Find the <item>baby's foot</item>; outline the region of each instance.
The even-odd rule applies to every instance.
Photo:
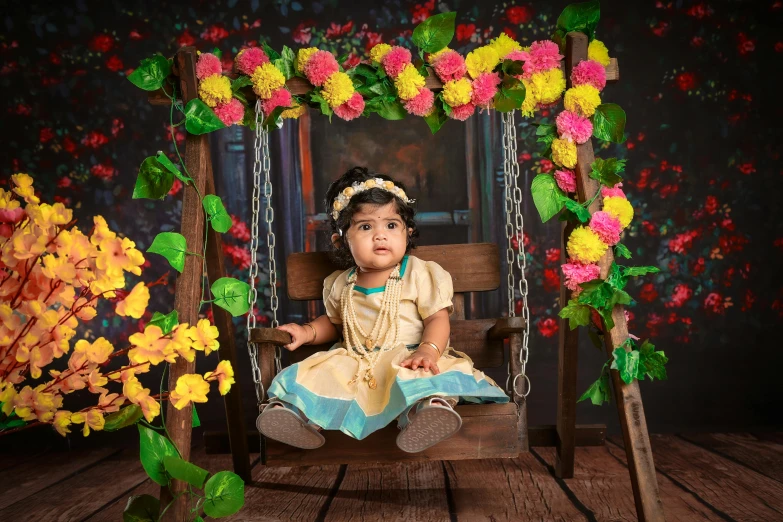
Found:
[[[300,416],[295,412],[287,408],[281,402],[270,402],[261,413],[256,422],[257,428],[264,436],[301,449],[314,449],[323,445],[325,441],[323,435],[319,433],[320,429],[310,425]]]
[[[413,417],[402,429],[396,440],[397,445],[404,451],[411,453],[416,453],[424,450],[450,437],[460,429],[462,422],[461,418],[446,400],[438,398],[433,398],[428,400],[421,401],[417,406]]]

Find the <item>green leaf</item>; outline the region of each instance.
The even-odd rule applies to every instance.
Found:
[[[608,274],[606,280],[613,288],[621,290],[624,289],[627,284],[628,278],[624,276],[619,266],[613,261]]]
[[[603,346],[604,342],[603,340],[603,336],[600,331],[593,327],[588,328],[588,335],[591,341],[596,348],[603,351]]]
[[[455,22],[456,12],[449,12],[431,16],[419,24],[414,30],[412,36],[413,43],[423,51],[429,53],[437,52],[447,46],[451,41],[454,35],[455,29]]]
[[[174,175],[159,162],[153,155],[145,159],[140,166],[136,182],[132,196],[133,199],[145,198],[150,199],[164,199],[172,187],[174,180]]]
[[[221,59],[222,57],[222,51],[218,48],[213,48],[213,51],[212,49],[211,54],[215,55],[218,59]]]
[[[9,429],[22,426],[28,423],[20,418],[16,418],[16,415],[12,412],[11,416],[5,420],[0,422],[0,429]],[[4,405],[0,401],[0,406]]]
[[[639,267],[628,267],[624,269],[624,275],[630,277],[634,277],[641,276],[652,273],[652,274],[659,273],[660,269],[654,266],[643,266]]]
[[[169,333],[179,324],[178,319],[178,314],[177,310],[174,310],[165,315],[159,312],[154,312],[149,324],[158,326],[164,335]]]
[[[448,119],[440,104],[434,104],[435,110],[428,115],[424,117],[424,121],[426,122],[430,129],[432,134],[435,134],[443,125]]]
[[[186,129],[190,134],[197,135],[206,134],[226,127],[209,106],[199,99],[196,98],[188,102],[185,108],[185,114],[186,120],[185,125]]]
[[[352,79],[359,78],[363,82],[365,86],[370,86],[374,84],[378,81],[378,76],[376,70],[368,64],[358,64],[355,68],[349,69],[347,73]]]
[[[608,187],[612,187],[623,180],[619,174],[625,170],[626,159],[620,160],[616,158],[609,158],[605,160],[597,157],[591,165],[591,170],[590,177],[598,181]]]
[[[563,197],[563,202],[566,208],[573,213],[581,223],[587,223],[590,219],[591,215],[588,209],[587,209],[577,202],[570,198],[566,196]]]
[[[203,506],[205,514],[211,517],[216,518],[229,516],[239,511],[244,504],[244,481],[237,475],[227,471],[220,471],[214,475],[208,480],[204,489],[205,499]]]
[[[557,20],[557,30],[564,36],[567,32],[576,31],[582,32],[588,35],[589,40],[593,40],[596,27],[600,17],[600,5],[598,0],[592,0],[587,2],[571,4],[564,9]]]
[[[493,108],[500,112],[510,112],[518,108],[516,101],[512,98],[508,96],[502,91],[498,91],[493,99]]]
[[[193,404],[192,409],[192,428],[196,428],[201,426],[200,420],[197,411],[195,404]]]
[[[197,488],[202,488],[209,474],[208,471],[182,459],[177,456],[164,456],[163,461],[165,469],[172,478],[185,482]]]
[[[203,200],[202,203],[208,216],[208,220],[212,226],[214,230],[220,233],[225,233],[232,227],[232,220],[225,208],[220,197],[213,195],[206,195]]]
[[[640,364],[640,371],[644,372],[652,380],[656,379],[663,380],[667,380],[667,373],[665,367],[668,360],[663,351],[656,351],[654,346],[646,339],[639,349],[641,357]]]
[[[625,139],[624,131],[626,122],[626,116],[625,112],[619,105],[612,103],[598,105],[592,118],[593,128],[593,136],[599,139],[616,143],[623,143]]]
[[[502,62],[502,72],[507,75],[518,76],[523,73],[523,62],[519,60],[509,60],[507,59]]]
[[[143,414],[141,407],[136,404],[131,404],[115,412],[110,414],[105,417],[105,421],[104,430],[109,432],[118,430],[125,427],[135,424],[142,418]]]
[[[638,370],[640,359],[640,352],[636,350],[627,351],[622,345],[613,351],[614,360],[612,364],[611,368],[619,371],[621,379],[627,384],[631,384],[636,377]]]
[[[175,232],[162,232],[157,234],[152,243],[148,248],[146,252],[160,254],[168,260],[171,266],[181,272],[184,267],[187,246],[185,237],[180,234]]]
[[[570,300],[567,306],[562,309],[559,313],[559,317],[569,320],[569,327],[572,331],[579,326],[586,326],[590,324],[590,309],[588,306],[580,304],[574,300]]]
[[[282,128],[283,124],[283,120],[281,116],[282,112],[283,112],[291,107],[285,107],[279,106],[274,108],[270,114],[266,116],[262,124],[264,129],[268,132],[276,128]]]
[[[284,75],[287,80],[295,75],[295,63],[296,57],[292,50],[284,45],[281,57],[272,61],[273,65]]]
[[[557,135],[556,125],[552,124],[536,124],[536,136],[552,136],[556,137]]]
[[[250,286],[246,283],[230,277],[222,277],[212,284],[211,289],[214,299],[214,304],[228,311],[235,317],[240,316],[248,312],[249,308],[248,297],[250,290]]]
[[[407,114],[407,112],[401,102],[395,99],[394,101],[390,101],[384,100],[377,111],[378,115],[387,120],[401,120],[405,118]]]
[[[611,312],[615,305],[627,305],[632,303],[632,298],[628,293],[621,289],[615,289],[613,294],[606,308],[607,310]]]
[[[611,396],[609,385],[609,376],[606,371],[602,371],[601,375],[580,397],[577,402],[579,402],[590,399],[593,405],[599,406],[606,402],[610,402]]]
[[[615,247],[615,255],[619,257],[622,257],[626,259],[630,259],[632,256],[632,254],[628,248],[624,245],[620,243],[618,243]]]
[[[265,53],[269,58],[271,62],[273,62],[281,57],[281,55],[276,51],[269,46],[267,42],[263,42],[262,46]]]
[[[158,54],[150,58],[143,59],[138,67],[128,76],[128,80],[141,89],[148,91],[154,91],[161,88],[171,71],[171,64],[169,60],[163,56]]]
[[[252,85],[252,79],[248,76],[242,75],[231,82],[231,89],[234,94],[241,89],[248,86]]]
[[[333,111],[326,100],[317,92],[313,91],[310,96],[311,102],[317,104],[321,111],[325,116],[331,116],[333,113]]]
[[[580,284],[580,286],[583,290],[577,298],[579,303],[591,306],[597,310],[604,309],[611,299],[615,290],[609,283],[600,279],[596,279]]]
[[[155,522],[159,519],[160,505],[159,499],[147,494],[132,497],[129,498],[123,513],[123,522]]]
[[[175,176],[181,181],[186,184],[192,181],[189,177],[183,174],[176,165],[170,160],[166,154],[159,150],[155,158],[159,164],[169,172]]]
[[[534,203],[540,215],[542,222],[546,222],[559,212],[563,208],[565,196],[561,189],[558,187],[554,177],[548,174],[538,174],[532,182],[531,189]]]
[[[174,446],[167,438],[148,428],[140,424],[137,424],[140,435],[140,458],[143,468],[151,479],[159,485],[167,485],[169,481],[163,462],[164,457],[169,456],[179,456],[177,449]]]

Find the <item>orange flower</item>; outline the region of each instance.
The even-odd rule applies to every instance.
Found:
[[[198,321],[197,326],[189,328],[188,334],[193,341],[192,347],[197,350],[205,352],[205,355],[209,355],[213,351],[219,349],[219,343],[217,340],[219,333],[217,327],[211,325],[208,319],[202,319]]]
[[[175,408],[182,409],[191,402],[196,402],[203,403],[208,401],[206,395],[209,390],[209,385],[200,374],[185,374],[178,378],[175,390],[170,392],[169,397],[173,403]]]
[[[230,389],[231,385],[235,383],[233,368],[228,360],[224,360],[219,362],[214,372],[208,372],[203,376],[206,381],[218,380],[218,388],[221,395],[226,395]]]
[[[125,298],[117,304],[115,310],[118,315],[123,316],[129,316],[139,320],[147,308],[150,297],[150,293],[148,288],[143,282],[139,282]]]
[[[170,358],[173,352],[168,339],[163,338],[162,330],[157,325],[147,325],[143,333],[136,333],[130,336],[129,341],[134,347],[129,351],[128,356],[129,360],[136,364],[147,362],[156,365]]]

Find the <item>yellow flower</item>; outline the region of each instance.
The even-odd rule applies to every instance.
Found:
[[[448,81],[443,88],[443,99],[450,107],[456,107],[470,102],[472,93],[472,86],[470,81],[466,78],[460,78],[462,79]]]
[[[140,397],[138,404],[141,408],[145,418],[148,422],[152,422],[160,413],[160,403],[156,399],[152,397],[147,394]]]
[[[532,84],[529,80],[522,78],[522,82],[526,90],[525,98],[520,108],[522,115],[526,117],[532,117],[537,107],[538,101],[537,94],[533,88]]]
[[[160,404],[156,399],[150,396],[150,390],[142,386],[134,375],[127,379],[123,385],[123,395],[132,403],[140,406],[146,420],[150,422],[160,414]]]
[[[5,389],[0,392],[0,404],[2,404],[2,407],[0,407],[0,411],[7,416],[10,415],[14,408],[14,399],[17,395],[17,391],[11,383],[3,383],[5,384],[0,384],[0,386],[6,386]]]
[[[214,74],[200,81],[198,89],[199,96],[205,104],[211,107],[215,107],[219,104],[227,103],[231,101],[232,97],[231,83],[229,78],[220,74]]]
[[[49,238],[43,234],[40,235],[30,232],[30,226],[25,229],[19,231],[12,236],[11,247],[11,252],[14,258],[21,261],[37,257],[45,251]],[[4,256],[3,262],[8,264]]]
[[[27,173],[17,173],[10,176],[15,186],[12,190],[17,194],[25,199],[28,204],[38,204],[40,200],[34,193],[33,180]]]
[[[611,196],[603,199],[603,210],[613,216],[620,221],[622,227],[625,228],[629,225],[632,220],[634,215],[634,211],[632,206],[628,200],[622,197],[616,196]]]
[[[559,67],[543,72],[536,73],[531,76],[530,81],[531,88],[535,91],[535,96],[538,103],[547,104],[554,103],[559,99],[566,87],[566,82],[563,71]]]
[[[229,361],[225,360],[219,362],[214,372],[208,372],[204,374],[204,379],[207,381],[211,381],[217,379],[218,383],[218,388],[221,395],[226,395],[230,389],[231,385],[235,383],[234,376],[234,372]]]
[[[257,67],[251,76],[253,90],[260,98],[265,100],[270,98],[273,92],[285,85],[285,76],[271,63],[268,62],[258,67]]]
[[[385,55],[392,49],[391,45],[383,43],[379,43],[374,46],[370,51],[370,57],[373,62],[380,63]]]
[[[433,63],[440,57],[447,52],[452,50],[448,47],[445,47],[440,50],[433,53],[429,53],[427,59],[429,63]]]
[[[282,119],[297,119],[306,112],[306,106],[295,103],[292,108],[284,110],[280,115]]]
[[[496,51],[500,59],[504,59],[507,55],[513,51],[517,51],[522,49],[521,45],[505,33],[501,33],[498,37],[492,40],[489,45],[492,48]]]
[[[303,73],[305,64],[309,61],[310,57],[318,51],[318,48],[314,47],[305,48],[299,49],[297,55],[295,63],[296,72]]]
[[[94,246],[98,246],[105,240],[115,239],[116,234],[109,229],[106,221],[102,216],[98,215],[93,217],[94,224],[94,228],[89,240]]]
[[[330,107],[334,108],[348,101],[354,95],[354,88],[351,80],[349,76],[342,72],[335,72],[328,77],[323,86],[322,97],[328,102]]]
[[[134,334],[129,337],[129,342],[134,346],[128,353],[128,358],[132,363],[137,364],[148,362],[154,365],[161,363],[162,361],[172,359],[172,347],[169,340],[162,337],[162,331],[157,325],[147,325],[143,333],[139,332]]]
[[[45,230],[56,225],[64,225],[70,222],[73,216],[73,211],[65,206],[61,203],[56,203],[53,205],[46,204],[36,205],[31,205],[26,208],[27,212],[33,222],[40,227]]]
[[[103,430],[105,424],[105,420],[101,411],[97,409],[91,409],[86,412],[81,412],[73,413],[70,419],[72,424],[80,424],[84,423],[83,434],[85,437],[89,435],[91,427],[94,431],[99,431]]]
[[[178,378],[175,389],[169,393],[169,398],[173,403],[175,408],[182,409],[191,402],[198,402],[203,403],[208,401],[206,395],[209,390],[209,385],[200,374],[185,374]]]
[[[58,279],[62,280],[64,284],[72,285],[77,276],[76,266],[66,257],[61,257],[53,255],[48,255],[43,258],[43,267],[41,271],[42,274],[53,281]]]
[[[147,308],[150,297],[150,293],[148,288],[143,282],[139,282],[125,298],[116,305],[115,312],[120,316],[129,316],[139,320]]]
[[[200,319],[196,326],[188,328],[188,335],[193,342],[192,347],[197,350],[205,352],[205,355],[208,355],[219,348],[219,343],[217,339],[219,334],[217,327],[211,325],[208,319]]]
[[[89,391],[96,394],[105,393],[109,391],[102,386],[108,383],[108,379],[105,375],[101,374],[99,370],[96,368],[91,371],[87,377],[86,381],[88,386]]]
[[[403,100],[409,100],[418,95],[421,87],[424,87],[425,83],[425,79],[412,64],[407,64],[394,81],[399,97]]]
[[[571,142],[570,140],[557,138],[552,143],[552,158],[553,162],[568,169],[572,169],[576,166],[577,158],[577,151],[575,143]]]
[[[604,43],[596,39],[589,43],[588,48],[588,59],[596,61],[600,63],[605,67],[610,64],[610,59],[609,55],[608,50]]]
[[[569,257],[585,264],[594,263],[601,259],[608,248],[608,245],[602,242],[599,236],[589,228],[584,226],[579,226],[570,234],[567,244],[567,250]]]
[[[497,51],[490,46],[483,46],[475,49],[468,54],[465,60],[468,73],[474,80],[479,74],[492,71],[499,62],[500,58]]]
[[[137,404],[139,395],[146,391],[150,391],[143,387],[138,379],[135,375],[131,375],[123,384],[123,395],[132,403]]]
[[[591,85],[583,84],[571,88],[566,91],[564,98],[564,105],[567,110],[574,112],[584,117],[589,117],[593,115],[596,109],[601,103],[599,91]]]
[[[121,238],[116,237],[104,239],[100,244],[100,250],[97,255],[96,266],[100,271],[106,272],[109,276],[114,277],[120,276],[124,270],[135,275],[141,275],[141,266],[144,262],[143,254],[139,250],[135,249],[135,243],[127,238]]]
[[[55,413],[53,422],[53,426],[58,433],[62,436],[64,436],[69,433],[71,433],[68,427],[71,423],[72,412],[64,410],[60,410]]]
[[[13,211],[21,206],[20,202],[16,199],[11,191],[7,191],[1,188],[0,189],[0,210]]]
[[[196,353],[192,346],[192,341],[189,335],[189,327],[188,323],[179,323],[172,333],[171,345],[172,349],[189,362],[193,362],[195,358]]]
[[[108,360],[109,356],[114,350],[114,348],[110,342],[101,336],[92,343],[81,338],[74,346],[74,352],[82,354],[89,363],[102,364]]]

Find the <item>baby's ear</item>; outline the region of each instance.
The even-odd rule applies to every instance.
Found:
[[[341,246],[342,240],[341,236],[337,233],[333,233],[330,238],[335,248],[339,248]]]

